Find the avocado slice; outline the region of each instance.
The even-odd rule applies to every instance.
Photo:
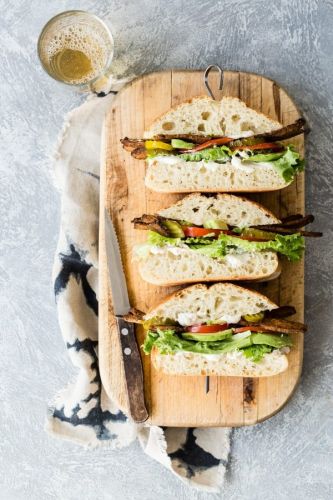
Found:
[[[288,336],[290,335],[282,334],[283,335],[271,334],[257,333],[251,335],[252,344],[264,344],[275,348],[279,348],[283,347],[292,346],[293,344],[292,339]]]
[[[207,342],[205,341],[211,342],[215,341],[228,340],[232,338],[232,329],[228,329],[220,332],[206,334],[198,333],[193,333],[189,332],[185,333],[182,333],[182,337],[187,340],[192,340],[202,342]]]
[[[170,237],[177,238],[183,238],[185,235],[182,229],[180,224],[176,221],[167,219],[163,221],[163,225],[165,226],[169,233]]]
[[[190,149],[194,148],[195,144],[190,142],[185,141],[180,139],[172,139],[171,142],[171,146],[176,149]]]

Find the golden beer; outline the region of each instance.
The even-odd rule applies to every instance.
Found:
[[[82,87],[88,86],[107,73],[110,68],[113,54],[113,38],[107,26],[96,16],[83,11],[69,11],[60,14],[50,20],[44,28],[39,38],[38,45],[38,53],[43,67],[51,77],[70,85],[76,85]]]

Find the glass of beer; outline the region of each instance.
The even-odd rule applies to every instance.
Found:
[[[41,33],[38,42],[38,53],[42,66],[49,75],[60,82],[77,87],[82,90],[89,90],[98,87],[99,81],[105,80],[110,68],[113,55],[114,44],[112,35],[105,23],[96,16],[84,11],[74,10],[61,13],[54,17],[46,24]]]

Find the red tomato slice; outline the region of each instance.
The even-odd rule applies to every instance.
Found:
[[[212,234],[217,235],[221,233],[233,235],[234,234],[232,231],[216,229],[210,229],[198,227],[186,226],[182,226],[182,229],[186,237],[198,237],[205,236],[209,234]]]
[[[229,328],[228,323],[223,323],[225,324],[217,324],[209,325],[199,324],[190,326],[186,328],[186,331],[194,333],[204,333],[202,334],[209,333],[214,333],[226,330]]]
[[[224,137],[220,137],[222,138],[217,138],[209,140],[203,143],[198,145],[194,148],[190,150],[184,150],[184,152],[196,152],[207,148],[216,145],[221,145],[226,144],[234,140],[232,138]]]
[[[203,237],[209,234],[213,234],[217,236],[221,233],[229,235],[250,241],[268,241],[266,240],[257,238],[249,236],[241,236],[229,230],[213,229],[204,228],[198,227],[186,226],[182,226],[182,229],[184,233],[185,237]]]
[[[273,143],[262,143],[260,144],[250,145],[236,146],[231,148],[234,150],[262,150],[267,149],[280,150],[284,150],[284,147],[279,144]]]

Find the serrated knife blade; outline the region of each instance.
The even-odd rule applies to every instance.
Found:
[[[109,213],[105,209],[105,235],[106,249],[108,268],[114,312],[116,316],[121,316],[127,314],[130,309],[130,305],[127,288],[126,280],[124,272],[117,235]]]
[[[106,209],[104,214],[105,226],[105,241],[109,278],[112,296],[112,300],[114,313],[114,321],[116,325],[121,349],[129,407],[129,413],[134,422],[141,423],[147,420],[149,416],[145,405],[144,392],[144,385],[142,363],[139,348],[136,339],[135,325],[127,321],[123,316],[129,312],[130,306],[125,275],[123,268],[118,240],[114,226]],[[114,330],[111,326],[111,333],[114,334]]]

